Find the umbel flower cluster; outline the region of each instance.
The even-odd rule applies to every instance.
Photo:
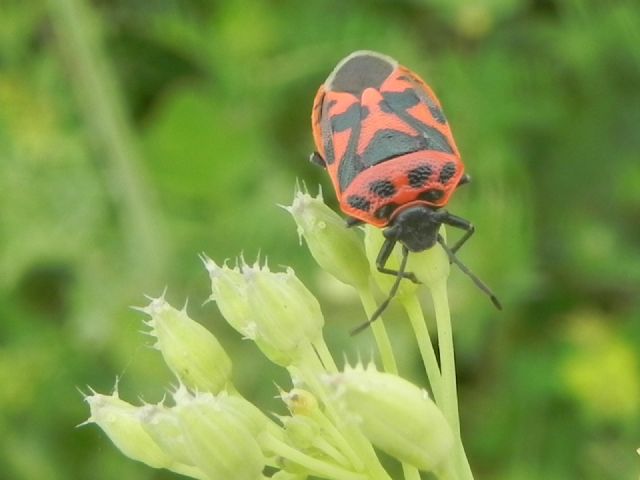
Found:
[[[460,439],[452,339],[446,288],[450,262],[439,246],[411,257],[408,270],[415,272],[431,293],[436,319],[440,357],[436,357],[416,294],[419,286],[402,281],[397,300],[407,313],[421,353],[431,394],[399,376],[394,355],[382,318],[370,325],[383,363],[380,371],[373,363],[337,366],[323,338],[324,319],[318,301],[289,267],[283,271],[271,271],[265,263],[246,264],[242,258],[235,267],[217,263],[205,255],[201,257],[211,280],[211,297],[228,323],[244,338],[253,341],[268,360],[286,369],[291,377],[291,389],[278,392],[289,414],[283,415],[262,412],[233,387],[232,361],[214,335],[189,317],[185,309],[176,309],[161,296],[138,310],[149,316],[146,323],[164,360],[179,382],[167,399],[157,404],[133,405],[119,398],[117,390],[109,396],[93,392],[85,397],[92,413],[86,423],[96,423],[124,455],[155,468],[163,468],[193,478],[204,480],[300,480],[310,478],[345,480],[390,480],[393,460],[399,462],[404,480],[420,480],[420,472],[432,472],[438,479],[473,479]],[[320,194],[316,197],[297,190],[292,205],[284,208],[292,215],[310,251],[321,268],[357,290],[368,317],[376,308],[375,287],[386,293],[395,279],[377,272],[374,261],[383,239],[378,229],[346,229],[343,219],[325,205]],[[399,264],[400,251],[389,265]],[[386,453],[384,466],[379,453]]]

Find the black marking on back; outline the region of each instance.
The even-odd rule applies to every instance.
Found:
[[[359,196],[355,195],[352,195],[347,198],[347,203],[353,208],[367,212],[370,208],[370,202],[364,197]]]
[[[430,111],[434,118],[438,123],[443,124],[443,125],[447,123],[447,121],[441,108],[434,104],[428,96],[428,100],[427,104]]]
[[[333,143],[331,135],[326,135],[324,142],[325,152],[325,158],[324,158],[326,165],[330,165],[334,163],[335,159],[335,155]]]
[[[382,58],[368,54],[362,54],[353,57],[340,66],[339,70],[335,71],[328,88],[333,91],[351,93],[358,96],[367,88],[372,88],[379,89],[383,83],[393,71],[395,67],[386,60]]]
[[[351,183],[365,168],[359,155],[353,155],[351,158],[345,158],[340,164],[337,172],[340,189],[342,192],[346,190]]]
[[[340,190],[343,191],[350,185],[353,180],[365,167],[362,160],[357,154],[357,147],[360,135],[361,127],[361,119],[368,114],[368,108],[362,107],[359,103],[355,103],[341,114],[333,117],[331,121],[332,125],[332,131],[337,132],[344,131],[350,128],[351,130],[348,144],[343,158],[341,159],[337,173]]]
[[[411,136],[399,131],[384,129],[376,132],[375,136],[367,146],[365,150],[362,154],[362,161],[365,167],[369,167],[409,153],[429,149],[424,137],[419,135],[415,136]]]
[[[398,204],[394,203],[389,203],[385,205],[384,205],[376,210],[374,213],[374,217],[378,218],[379,219],[388,219],[394,211],[398,208]]]
[[[387,198],[392,196],[396,193],[396,189],[394,185],[391,181],[387,180],[377,180],[370,183],[369,188],[370,192],[381,198]]]
[[[434,202],[439,200],[445,195],[443,190],[433,188],[419,194],[417,198],[423,200],[430,202]]]
[[[330,110],[336,103],[335,99],[325,103],[323,101],[320,124],[324,147],[325,158],[324,159],[326,165],[330,165],[334,163],[335,159],[335,153],[333,144],[329,113]]]
[[[428,180],[432,173],[432,169],[429,165],[425,164],[426,165],[421,165],[407,172],[408,180],[411,187],[416,188],[421,188]]]
[[[341,132],[358,127],[362,119],[366,118],[369,112],[367,107],[363,107],[358,103],[354,103],[343,113],[335,115],[331,118],[331,125],[333,133]]]
[[[432,97],[425,91],[420,83],[415,79],[409,76],[404,75],[399,78],[408,82],[414,85],[414,89],[418,97],[424,102],[425,102],[435,120],[439,123],[445,125],[447,121],[445,116],[441,108],[437,104]]]
[[[381,110],[387,113],[392,113],[398,109],[404,111],[405,111],[414,106],[419,104],[420,100],[413,89],[407,89],[402,92],[386,92],[383,94],[384,100],[380,104]]]
[[[453,162],[447,162],[442,168],[439,175],[439,179],[440,183],[445,184],[455,175],[456,171],[456,164]]]
[[[447,139],[440,131],[433,127],[427,125],[418,119],[409,114],[407,109],[416,104],[416,95],[413,89],[409,88],[403,92],[389,92],[383,93],[383,101],[380,106],[383,110],[394,113],[409,125],[422,134],[425,140],[426,146],[425,150],[431,150],[449,153],[453,153],[453,150]]]

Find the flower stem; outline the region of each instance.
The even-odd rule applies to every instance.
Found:
[[[472,480],[473,476],[461,441],[456,378],[454,348],[452,327],[446,285],[446,278],[441,281],[432,284],[430,289],[435,312],[438,334],[442,381],[442,403],[440,407],[454,434],[455,439],[455,469],[461,480],[467,479]]]
[[[405,480],[419,480],[421,479],[419,471],[416,468],[405,463],[403,463],[402,466]]]
[[[331,478],[337,480],[368,480],[367,476],[362,474],[351,472],[333,464],[322,461],[308,455],[269,435],[265,435],[260,438],[261,445],[266,449],[273,452],[279,456],[304,467],[315,474],[325,478]]]
[[[384,370],[388,373],[398,374],[398,370],[397,365],[389,337],[388,335],[382,318],[380,318],[371,324],[371,326],[381,359]],[[361,290],[359,292],[362,303],[368,318],[372,315],[377,308],[374,299],[369,291]]]
[[[313,446],[326,455],[327,457],[332,459],[343,468],[349,469],[353,467],[350,462],[346,457],[337,447],[333,445],[326,439],[321,436],[317,436],[313,442]]]
[[[322,411],[318,409],[312,413],[312,417],[321,427],[331,441],[349,460],[354,470],[359,471],[364,470],[364,464],[358,455],[353,449],[349,443],[338,429],[326,416]]]
[[[337,373],[338,370],[335,362],[323,338],[320,338],[320,340],[314,342],[313,346],[324,367],[328,372],[333,373]]]
[[[408,296],[402,299],[402,303],[408,316],[418,343],[419,349],[435,402],[441,409],[443,408],[442,385],[442,376],[436,355],[431,340],[420,304],[416,296]]]
[[[398,374],[397,364],[389,338],[382,318],[371,324],[371,325],[382,361],[384,370],[388,373]],[[376,308],[373,297],[367,290],[360,292],[362,302],[368,317],[370,318]],[[418,470],[409,464],[403,463],[402,466],[405,480],[420,480],[420,475]]]
[[[371,444],[356,425],[344,420],[335,407],[324,385],[320,380],[319,375],[323,368],[320,361],[313,348],[309,345],[309,352],[301,357],[301,363],[295,367],[304,382],[323,404],[328,417],[349,443],[358,456],[363,461],[365,469],[369,476],[370,480],[392,480],[381,464]]]

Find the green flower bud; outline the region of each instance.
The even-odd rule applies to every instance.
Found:
[[[299,449],[305,449],[310,447],[316,439],[320,428],[315,420],[311,419],[311,414],[318,410],[318,402],[314,395],[308,391],[301,389],[295,388],[288,392],[280,391],[280,397],[286,405],[292,415],[293,416],[279,417],[286,430],[290,443],[294,445]]]
[[[287,366],[297,360],[307,345],[321,338],[324,320],[318,301],[296,276],[290,267],[284,272],[271,272],[266,265],[262,267],[257,265],[251,266],[243,265],[243,271],[247,284],[247,297],[257,325],[256,342],[260,345],[267,346],[278,353],[278,358],[273,360],[283,366]]]
[[[257,263],[251,266],[243,262],[241,266],[231,269],[225,266],[219,268],[211,259],[204,259],[212,281],[212,294],[210,298],[216,301],[222,313],[230,324],[247,337],[252,339],[269,359],[282,366],[288,366],[298,360],[301,354],[307,351],[307,346],[321,337],[324,320],[317,300],[295,275],[292,269],[288,268],[285,272],[271,272],[266,265],[261,266]]]
[[[450,271],[450,264],[446,253],[439,244],[422,252],[413,252],[409,253],[406,271],[414,273],[421,282],[429,287],[447,278]],[[374,280],[383,292],[389,291],[395,281],[395,276],[381,273],[377,270],[376,259],[385,240],[381,229],[368,225],[365,228],[365,246],[367,257],[369,261]],[[385,267],[398,270],[402,259],[402,246],[398,241]],[[402,281],[399,288],[398,297],[415,293],[419,285],[409,281]],[[446,241],[445,229],[441,226],[440,233]]]
[[[150,334],[158,339],[155,346],[161,352],[166,363],[180,381],[193,390],[217,393],[224,389],[230,380],[231,370],[231,360],[215,337],[203,326],[189,318],[185,310],[177,310],[166,302],[164,296],[153,298],[147,307],[138,309],[152,317],[146,323],[151,329]]]
[[[284,207],[293,217],[297,225],[300,238],[304,237],[312,255],[320,267],[344,283],[351,285],[358,289],[367,288],[369,275],[366,258],[363,251],[362,240],[356,231],[347,227],[344,219],[337,214],[324,203],[321,191],[316,198],[297,189],[291,206]]]
[[[299,450],[306,450],[312,447],[320,433],[318,423],[308,417],[300,415],[295,415],[290,417],[282,417],[281,420],[285,428],[288,440],[289,443]]]
[[[255,340],[255,334],[256,326],[252,318],[250,307],[246,297],[246,282],[239,268],[230,268],[225,264],[219,266],[211,259],[203,254],[201,258],[210,276],[212,293],[209,299],[215,301],[221,313],[227,322],[237,331],[246,338]]]
[[[222,392],[216,396],[217,408],[226,415],[234,419],[245,427],[253,436],[257,436],[264,431],[271,422],[259,408],[239,395],[234,395]]]
[[[172,451],[165,450],[150,436],[142,425],[141,414],[147,407],[136,407],[120,399],[116,391],[110,396],[94,393],[84,398],[89,404],[91,413],[90,417],[85,423],[95,423],[104,431],[118,449],[131,459],[142,462],[154,468],[165,468],[195,478],[205,479],[204,475],[200,470],[184,461],[185,457]]]
[[[195,465],[212,479],[261,480],[266,460],[259,446],[257,439],[263,429],[257,428],[257,424],[252,424],[251,415],[247,415],[247,410],[238,409],[237,398],[231,397],[223,393],[217,396],[207,393],[190,396],[184,388],[174,394],[176,405],[173,409],[181,427],[185,445],[189,455]]]
[[[188,464],[192,464],[192,460],[185,442],[185,438],[178,418],[173,409],[162,405],[146,405],[140,410],[139,415],[140,421],[143,428],[161,449],[165,452],[169,452],[182,463]]]
[[[453,434],[444,416],[429,397],[426,391],[395,375],[379,372],[371,365],[365,369],[360,364],[353,368],[347,367],[343,373],[327,376],[327,383],[334,393],[338,404],[344,409],[345,413],[358,423],[364,434],[374,445],[403,462],[425,471],[432,471],[443,461],[453,446],[454,440]]]
[[[292,414],[309,416],[318,410],[318,402],[315,396],[310,392],[306,390],[298,388],[295,388],[288,392],[281,392],[281,398],[285,403]]]

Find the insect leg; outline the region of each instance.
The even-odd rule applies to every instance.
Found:
[[[438,235],[437,240],[447,254],[451,263],[455,263],[461,271],[471,278],[471,279],[479,289],[483,291],[489,297],[493,304],[498,310],[502,310],[502,306],[493,291],[462,263],[455,255],[452,249],[447,246],[441,235]]]
[[[456,186],[456,188],[471,182],[471,178],[469,174],[464,173],[458,182]]]
[[[372,323],[377,320],[397,293],[400,283],[406,272],[405,271],[409,250],[403,245],[402,250],[403,256],[399,270],[396,275],[396,279],[387,297],[377,308],[368,321],[357,327],[351,331],[351,335],[356,335],[368,327]]]
[[[466,231],[462,237],[450,248],[451,252],[455,254],[466,241],[472,236],[475,231],[475,228],[473,224],[467,220],[447,212],[441,212],[444,214],[438,219],[443,223],[453,227],[462,229]]]
[[[309,160],[310,162],[315,164],[323,168],[326,168],[326,162],[318,152],[315,151],[310,155]]]
[[[385,266],[396,244],[396,240],[394,239],[387,238],[381,248],[376,260],[376,267],[379,272],[396,276],[400,278],[405,278],[410,280],[414,283],[421,283],[417,278],[413,272],[405,272],[403,268],[400,271],[387,268]],[[403,261],[407,260],[403,256]],[[405,248],[403,245],[403,253]]]

